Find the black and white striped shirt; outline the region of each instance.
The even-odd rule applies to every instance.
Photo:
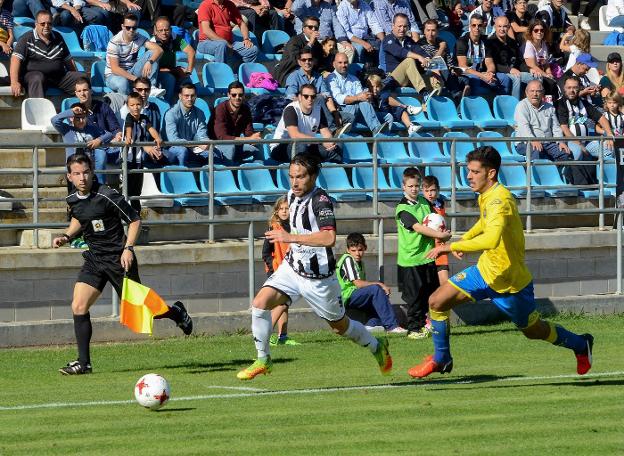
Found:
[[[316,186],[312,191],[300,198],[296,197],[291,190],[288,194],[290,217],[291,234],[309,234],[325,230],[336,230],[336,226],[333,205],[327,193]],[[330,277],[335,271],[335,259],[331,247],[315,247],[293,243],[291,243],[285,259],[297,274],[303,277],[314,279],[319,279]]]
[[[21,71],[27,72],[34,71],[41,71],[46,77],[61,78],[67,71],[66,64],[73,59],[68,48],[60,34],[53,32],[52,31],[49,44],[45,43],[40,37],[35,30],[24,34],[18,41],[14,49],[13,55],[22,61]]]

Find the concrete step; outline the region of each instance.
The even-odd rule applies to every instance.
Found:
[[[32,223],[33,215],[32,209],[22,209],[18,210],[15,210],[11,212],[0,212],[0,223],[5,224],[11,224]],[[65,207],[63,208],[40,208],[38,212],[39,222],[42,223],[63,223],[67,222],[67,212]]]
[[[65,199],[67,195],[67,190],[66,186],[59,186],[55,187],[39,187],[39,199],[40,197],[39,207],[48,209],[53,208],[58,209],[62,209],[66,207]],[[33,197],[31,188],[18,188],[16,189],[0,190],[0,195],[12,198],[31,198]],[[30,209],[33,207],[33,203],[29,201],[25,201],[23,202],[14,202],[14,209]],[[52,199],[58,199],[58,201],[41,201],[41,199]]]
[[[13,168],[12,171],[19,171],[21,174],[0,174],[0,188],[4,189],[25,188],[32,188],[33,180],[32,169],[29,170],[25,168]],[[65,176],[66,174],[65,167],[60,166],[43,168],[46,171],[52,171],[56,174],[39,174],[39,187],[51,187],[64,186],[66,185]],[[9,169],[5,168],[2,170],[5,171]]]
[[[4,128],[0,130],[0,144],[10,145],[13,144],[47,143],[61,143],[62,139],[60,135],[56,134],[43,134],[42,132],[34,130],[22,130],[19,128]],[[0,109],[0,113],[5,112]]]
[[[622,54],[622,46],[607,46],[600,44],[592,44],[591,49],[591,53],[593,57],[597,60],[601,62],[606,62],[608,55],[613,52],[617,52]]]
[[[33,168],[32,160],[33,154],[32,149],[0,149],[0,168]],[[61,148],[46,147],[38,150],[38,161],[39,167],[62,166],[65,164],[65,150]]]

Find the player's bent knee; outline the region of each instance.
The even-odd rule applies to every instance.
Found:
[[[550,332],[550,327],[547,323],[542,320],[538,320],[524,328],[520,328],[520,329],[526,338],[534,340],[545,340],[549,338]]]
[[[332,329],[336,334],[343,335],[347,330],[349,326],[349,318],[345,317],[340,320],[336,321],[328,321],[328,323]]]

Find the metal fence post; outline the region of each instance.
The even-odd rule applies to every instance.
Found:
[[[378,224],[379,227],[378,232],[378,273],[380,282],[384,282],[384,277],[385,273],[384,268],[385,268],[384,263],[384,219],[379,217]]]
[[[212,145],[209,150],[208,158],[209,174],[209,221],[212,222],[214,219],[214,156],[214,145]],[[209,223],[209,243],[214,243],[214,223]]]
[[[373,159],[372,163],[373,169],[373,198],[372,202],[375,216],[379,215],[379,209],[378,204],[379,200],[378,187],[378,145],[377,141],[375,137],[373,137],[372,154]],[[378,235],[378,226],[375,220],[373,223],[373,235]]]
[[[616,246],[617,266],[617,281],[616,294],[621,295],[622,293],[622,225],[623,227],[622,218],[623,212],[616,212],[617,222]]]
[[[35,248],[39,248],[39,230],[37,226],[39,222],[39,198],[38,194],[39,180],[38,151],[38,148],[36,145],[33,149],[32,163],[33,165],[33,179],[32,184],[33,188],[32,192],[33,198],[33,212],[32,217],[33,223],[35,227],[33,231],[33,241]]]
[[[254,257],[254,222],[250,221],[248,229],[248,272],[249,276],[248,281],[249,303],[250,309],[251,307],[254,296],[255,286]]]
[[[127,201],[128,198],[128,163],[127,158],[129,146],[126,144],[122,150],[122,194]]]
[[[532,170],[532,164],[531,157],[532,147],[529,141],[526,147],[526,163],[527,167],[526,172],[526,210],[530,215],[531,209],[531,192]],[[526,231],[531,233],[532,229],[532,216],[527,214],[526,223]]]
[[[457,190],[456,185],[457,173],[456,150],[456,140],[452,140],[451,143],[451,206],[451,210],[454,214],[457,209],[457,197],[456,192]],[[451,220],[451,232],[456,232],[457,217],[453,217]]]
[[[599,194],[598,199],[599,205],[599,209],[604,209],[604,152],[604,140],[600,139],[599,167]],[[604,230],[604,213],[601,212],[599,215],[599,230]]]

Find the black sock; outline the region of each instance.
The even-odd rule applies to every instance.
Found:
[[[90,313],[83,315],[73,315],[75,335],[78,347],[79,362],[83,365],[90,364],[90,342],[92,334],[92,326],[90,318]]]

